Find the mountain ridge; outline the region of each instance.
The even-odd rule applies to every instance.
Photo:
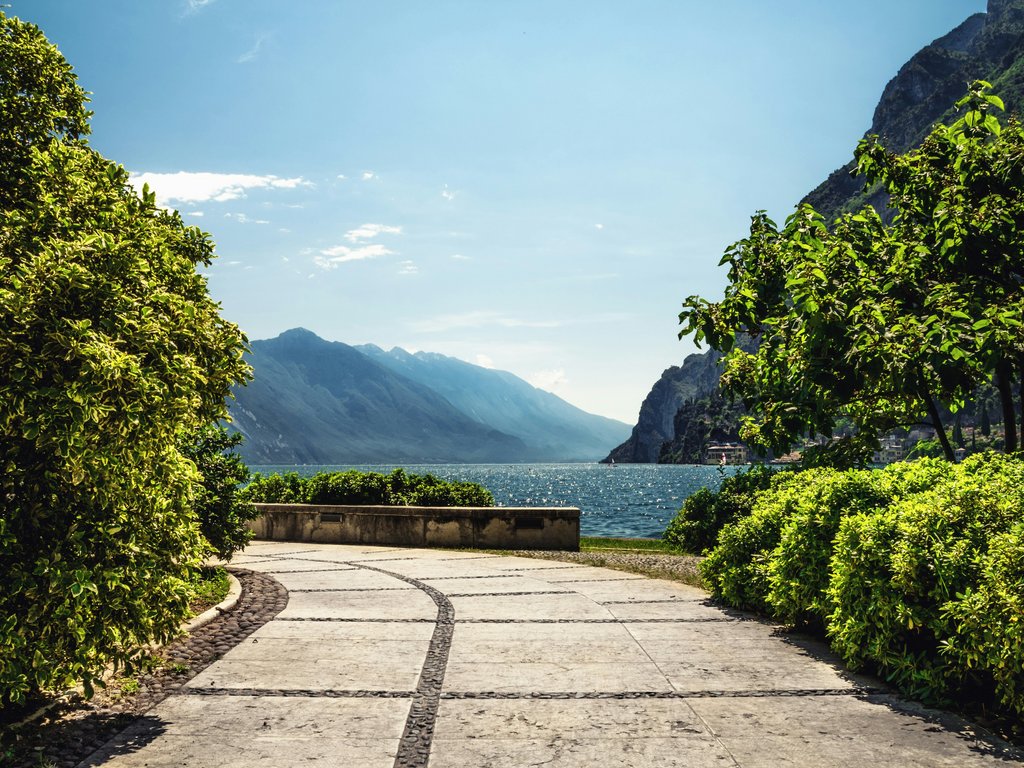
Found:
[[[494,425],[509,421],[466,412],[428,382],[431,376],[401,374],[401,364],[384,360],[388,353],[369,344],[361,348],[322,339],[306,329],[296,328],[271,339],[253,341],[248,358],[255,376],[247,386],[235,388],[230,406],[231,428],[246,437],[239,452],[251,464],[473,463],[512,463],[536,461],[596,460],[628,432],[629,426],[581,411],[549,393],[543,393],[581,414],[581,420],[599,433],[598,444],[580,444],[579,436],[556,419],[534,423],[535,428],[564,436],[561,442],[529,442]],[[471,369],[488,370],[434,353],[427,353],[435,378],[441,368],[467,367],[467,382],[472,380]],[[519,382],[524,387],[540,392],[508,372],[488,371],[503,380]],[[528,408],[510,396],[511,407]],[[402,350],[401,355],[417,361],[416,356]],[[491,417],[499,404],[491,403]]]

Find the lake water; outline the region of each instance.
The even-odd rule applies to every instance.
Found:
[[[429,465],[402,465],[409,473],[432,474],[442,479],[477,482],[490,490],[499,506],[559,506],[578,507],[581,511],[581,535],[588,536],[632,537],[659,537],[687,497],[702,487],[717,488],[723,475],[716,466],[682,465],[624,464],[612,466],[594,463],[570,464],[467,465],[463,464]],[[323,471],[355,469],[388,473],[398,465],[310,465],[288,466],[250,465],[251,470],[262,474],[292,472],[307,476]],[[738,467],[726,467],[724,471],[732,475]]]

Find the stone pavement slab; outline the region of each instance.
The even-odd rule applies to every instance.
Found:
[[[740,766],[1001,766],[1024,763],[1021,753],[950,715],[922,709],[887,693],[879,681],[847,674],[823,645],[713,605],[695,588],[590,566],[466,552],[255,541],[235,562],[273,576],[289,591],[288,606],[81,765],[126,768],[170,766],[376,766],[454,768],[545,766]]]

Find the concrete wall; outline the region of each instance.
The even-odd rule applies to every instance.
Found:
[[[506,508],[355,506],[341,505],[260,504],[254,505],[263,515],[249,524],[257,539],[287,541],[426,547],[470,547],[492,549],[539,549],[579,551],[579,508]]]

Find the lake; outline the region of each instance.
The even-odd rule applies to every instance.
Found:
[[[578,507],[581,511],[581,535],[619,537],[659,537],[687,497],[703,487],[717,488],[723,476],[717,466],[633,464],[606,465],[593,463],[572,464],[400,465],[409,472],[416,474],[432,474],[442,479],[477,482],[490,490],[499,506],[561,506]],[[264,474],[294,472],[303,475],[350,469],[388,473],[399,465],[307,465],[291,466],[251,465],[250,470]],[[733,474],[740,467],[725,467],[725,474]]]

